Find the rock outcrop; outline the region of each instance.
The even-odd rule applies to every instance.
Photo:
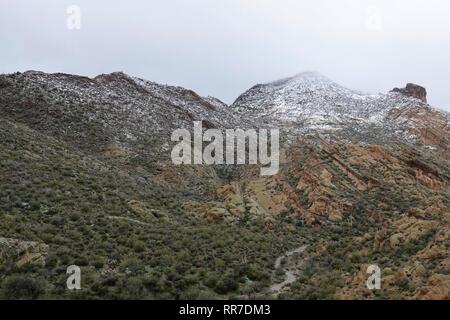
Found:
[[[48,246],[44,243],[37,242],[33,241],[23,241],[18,239],[6,238],[1,237],[0,240],[0,264],[5,261],[11,260],[14,261],[17,267],[21,267],[27,264],[37,265],[41,266],[45,266],[47,255],[48,257]]]
[[[408,83],[405,88],[395,88],[391,91],[395,92],[399,92],[408,96],[410,96],[421,100],[422,102],[427,103],[427,92],[425,88],[419,85],[411,83]]]

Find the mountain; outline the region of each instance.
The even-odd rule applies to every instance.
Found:
[[[127,75],[119,72],[98,76],[92,79],[85,77],[63,74],[46,74],[42,72],[31,71],[2,77],[2,113],[12,115],[30,125],[50,134],[56,134],[82,148],[97,148],[99,144],[116,143],[129,146],[149,143],[148,138],[159,138],[175,128],[191,125],[192,121],[205,120],[212,126],[217,126],[226,119],[231,125],[236,121],[223,103],[198,96],[195,92],[183,88],[157,84]],[[71,130],[64,130],[71,126]]]
[[[394,140],[399,140],[403,142],[411,142],[427,148],[437,148],[441,151],[448,154],[449,128],[449,119],[448,115],[427,105],[423,100],[423,95],[419,99],[399,89],[385,94],[366,94],[345,88],[316,72],[305,72],[292,77],[265,84],[256,85],[241,95],[232,105],[236,112],[245,116],[254,117],[258,124],[269,124],[293,130],[295,135],[313,133],[330,134],[355,142],[378,143],[388,143]],[[408,84],[408,90],[414,90],[414,85]],[[424,94],[426,100],[426,90]]]
[[[236,126],[237,119],[222,102],[216,99],[199,97],[195,92],[183,88],[157,84],[118,72],[98,76],[92,79],[80,76],[64,74],[50,74],[34,71],[30,71],[0,77],[1,103],[0,116],[25,124],[31,128],[50,136],[55,137],[73,147],[105,160],[124,166],[135,168],[139,167],[142,173],[150,175],[156,174],[171,164],[170,155],[170,136],[173,130],[184,127],[192,127],[193,121],[203,121],[204,127],[219,127],[224,120],[231,126]],[[186,175],[190,190],[196,189],[191,182],[195,181],[196,172],[192,172]]]
[[[266,297],[293,298],[448,299],[450,290],[450,226],[449,114],[426,104],[426,89],[412,84],[385,94],[369,95],[345,88],[315,72],[302,73],[290,78],[255,86],[244,93],[230,106],[213,97],[204,97],[184,88],[158,84],[117,72],[90,78],[66,74],[29,71],[0,77],[0,295],[11,298],[239,298]],[[205,128],[281,128],[280,171],[275,176],[260,176],[258,165],[223,166],[191,165],[175,166],[170,159],[172,131],[179,128],[192,129],[193,121],[202,121]],[[66,269],[72,263],[82,268],[84,290],[73,292],[65,289]],[[382,290],[366,289],[367,266],[376,264],[382,269]]]

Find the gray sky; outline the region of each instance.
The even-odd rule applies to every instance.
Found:
[[[426,86],[430,103],[450,111],[450,1],[446,0],[259,0],[135,0],[125,1],[103,0],[0,0],[0,74],[32,69],[50,72],[64,72],[91,76],[114,71],[121,71],[157,82],[183,86],[204,95],[211,95],[230,103],[241,93],[255,84],[274,80],[305,71],[319,71],[344,86],[372,93],[385,92],[396,86],[402,86],[411,81]],[[81,29],[72,30],[67,27],[68,5],[78,5],[81,10]]]

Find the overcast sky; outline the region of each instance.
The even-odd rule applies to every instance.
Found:
[[[427,87],[429,103],[450,111],[450,0],[309,0],[133,0],[125,1],[103,0],[0,0],[0,74],[32,69],[50,72],[63,72],[93,76],[114,71],[121,71],[157,82],[183,86],[204,95],[211,95],[230,103],[241,93],[255,84],[271,81],[305,71],[318,71],[344,86],[371,93],[385,92],[396,86],[403,86],[408,82],[414,82]],[[81,11],[81,29],[71,29],[66,25],[77,26],[67,11],[69,5],[78,5]]]

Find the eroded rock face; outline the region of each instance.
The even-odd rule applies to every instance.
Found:
[[[412,83],[408,83],[405,88],[395,88],[391,91],[395,92],[399,92],[404,94],[408,96],[414,97],[421,100],[422,102],[427,103],[427,92],[425,88],[421,86]]]
[[[48,257],[48,245],[41,243],[33,241],[23,241],[18,239],[6,238],[0,238],[0,264],[4,261],[12,259],[16,264],[18,268],[27,264],[39,265],[40,266],[45,266],[47,255]]]

